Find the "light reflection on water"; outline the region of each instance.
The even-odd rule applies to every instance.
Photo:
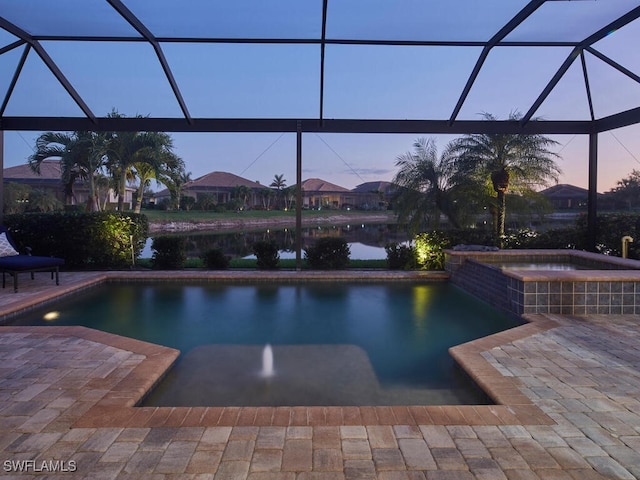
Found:
[[[359,260],[383,260],[387,258],[386,252],[384,247],[376,247],[355,242],[353,243],[348,243],[350,251],[350,259]],[[280,259],[295,259],[296,255],[295,251],[279,250]],[[249,255],[242,258],[255,259],[255,255]],[[304,257],[304,252],[301,253]]]
[[[193,258],[199,257],[204,252],[212,248],[220,248],[228,256],[235,257],[252,258],[252,244],[259,240],[273,240],[280,248],[280,258],[285,259],[295,258],[295,237],[291,228],[265,228],[257,230],[251,230],[240,232],[196,232],[177,234],[187,238],[187,256]],[[308,228],[303,228],[303,248],[318,238],[329,236],[345,238],[350,248],[350,258],[356,260],[373,260],[386,259],[385,245],[390,242],[403,243],[407,242],[410,237],[404,226],[381,224],[360,224],[356,225],[327,226]],[[151,247],[152,238],[148,238],[144,248],[141,254],[141,258],[151,258],[153,254]]]

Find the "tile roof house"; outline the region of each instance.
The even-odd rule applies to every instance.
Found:
[[[249,197],[246,202],[248,207],[254,207],[260,205],[261,197],[259,192],[268,187],[257,182],[252,181],[234,174],[226,172],[215,171],[197,178],[184,184],[182,188],[182,195],[192,197],[197,201],[205,196],[213,196],[216,204],[224,204],[231,201],[237,187],[242,186],[250,189]],[[170,193],[167,188],[155,194],[156,202],[170,198]]]
[[[41,163],[39,173],[34,172],[28,164],[19,165],[3,169],[3,184],[16,183],[30,186],[33,190],[39,190],[51,193],[59,200],[63,203],[73,205],[85,205],[88,195],[88,186],[81,180],[76,180],[73,187],[73,196],[67,199],[65,194],[64,187],[61,178],[61,160],[48,159]],[[100,200],[101,204],[112,204],[117,202],[117,196],[110,188]],[[133,188],[128,188],[125,193],[125,203],[127,209],[131,207]]]
[[[318,178],[312,178],[302,182],[303,192],[303,206],[307,208],[334,208],[347,209],[352,208],[364,210],[383,210],[387,208],[391,199],[393,192],[393,183],[385,181],[376,181],[363,183],[350,190],[345,188]]]
[[[334,209],[348,208],[369,209],[386,209],[392,193],[392,184],[388,182],[367,182],[351,190],[319,178],[310,178],[302,182],[303,198],[303,207],[313,209],[329,208]],[[206,196],[213,196],[216,204],[223,204],[228,203],[234,199],[235,191],[238,186],[248,187],[250,192],[245,205],[251,208],[265,207],[265,196],[261,193],[269,189],[275,192],[272,188],[228,172],[215,171],[202,176],[185,184],[182,189],[182,195],[192,197],[197,201]],[[170,198],[170,193],[167,188],[155,194],[156,203]],[[278,201],[272,198],[270,206],[272,206]],[[293,199],[291,198],[283,204],[286,206]]]
[[[10,182],[35,184],[39,184],[43,186],[61,185],[61,166],[59,160],[44,160],[41,164],[39,174],[33,171],[30,166],[26,164],[8,167],[3,170],[4,180]]]
[[[357,199],[356,208],[366,210],[383,210],[387,208],[394,194],[394,184],[387,181],[374,181],[363,183],[355,187],[352,192],[358,194]]]
[[[545,189],[539,192],[543,195],[558,209],[577,209],[586,208],[588,195],[588,190],[583,188],[568,184],[558,184]]]
[[[318,178],[312,178],[302,181],[303,199],[303,207],[315,209],[328,208],[342,208],[347,205],[353,206],[355,198],[348,189]]]

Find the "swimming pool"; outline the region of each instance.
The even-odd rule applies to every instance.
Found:
[[[482,403],[477,391],[460,375],[448,353],[449,347],[521,324],[516,318],[500,312],[454,286],[446,283],[311,283],[294,284],[238,284],[204,283],[180,285],[173,283],[107,284],[15,319],[12,323],[23,325],[81,325],[179,349],[183,353],[175,367],[145,401],[146,405],[173,406],[332,405],[386,405]],[[273,375],[264,375],[264,351],[267,344],[271,345]]]

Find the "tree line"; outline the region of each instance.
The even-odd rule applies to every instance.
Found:
[[[556,163],[558,155],[552,151],[559,144],[542,134],[469,134],[450,141],[440,153],[434,138],[418,138],[413,145],[413,150],[396,157],[397,172],[393,180],[396,192],[393,204],[401,223],[406,223],[415,233],[426,225],[437,229],[442,215],[455,227],[464,227],[481,212],[489,213],[492,219],[492,229],[498,245],[504,237],[508,196],[510,204],[534,202],[537,189],[558,180],[561,171]],[[101,210],[98,193],[110,190],[117,192],[117,209],[123,211],[126,185],[136,185],[133,208],[139,214],[144,190],[155,180],[169,188],[174,208],[193,208],[192,198],[182,197],[182,188],[190,179],[183,160],[173,152],[173,141],[169,134],[159,132],[92,132],[78,131],[67,133],[46,132],[38,137],[34,154],[29,156],[28,164],[37,173],[45,160],[55,158],[61,160],[61,172],[66,204],[74,202],[74,183],[80,179],[88,185],[89,193],[85,208],[89,211]],[[629,177],[619,181],[617,186],[605,195],[619,205],[630,208],[640,208],[640,171],[634,170]],[[285,208],[291,207],[296,187],[287,185],[283,175],[275,175],[269,187],[258,193],[266,210],[274,203]],[[245,204],[249,194],[248,187],[238,186],[232,196],[241,204]],[[47,203],[45,196],[34,192],[29,198],[30,203]],[[125,117],[114,109],[108,117]],[[519,121],[519,114],[512,113],[508,120]],[[492,114],[484,114],[485,120],[497,120]]]
[[[107,197],[108,192],[113,191],[117,196],[117,211],[124,211],[126,186],[134,186],[132,210],[140,214],[144,194],[150,187],[153,180],[167,187],[171,195],[170,208],[189,210],[195,206],[196,198],[182,195],[183,186],[191,180],[191,173],[186,171],[184,161],[173,152],[173,140],[169,134],[162,132],[107,132],[75,131],[71,132],[46,132],[37,137],[34,152],[28,159],[28,164],[32,171],[39,174],[44,161],[54,159],[59,160],[65,205],[77,204],[74,188],[77,181],[83,181],[89,190],[84,210],[91,212],[103,210],[106,205],[99,199]],[[33,211],[52,211],[62,206],[55,196],[45,191],[33,190],[27,185],[11,184],[5,191],[5,209],[12,204],[28,203]],[[297,186],[287,186],[283,174],[276,174],[271,184],[258,193],[264,207],[268,210],[273,203],[284,209],[291,208]],[[239,185],[235,188],[232,195],[239,208],[246,204],[251,191],[248,187]],[[216,200],[203,195],[201,207],[207,209],[215,206]],[[107,117],[123,119],[124,115],[114,110]]]

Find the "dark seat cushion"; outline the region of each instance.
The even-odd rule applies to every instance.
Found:
[[[37,269],[55,268],[64,265],[64,259],[55,257],[21,255],[15,255],[13,256],[0,257],[0,269],[15,271],[27,271]]]

